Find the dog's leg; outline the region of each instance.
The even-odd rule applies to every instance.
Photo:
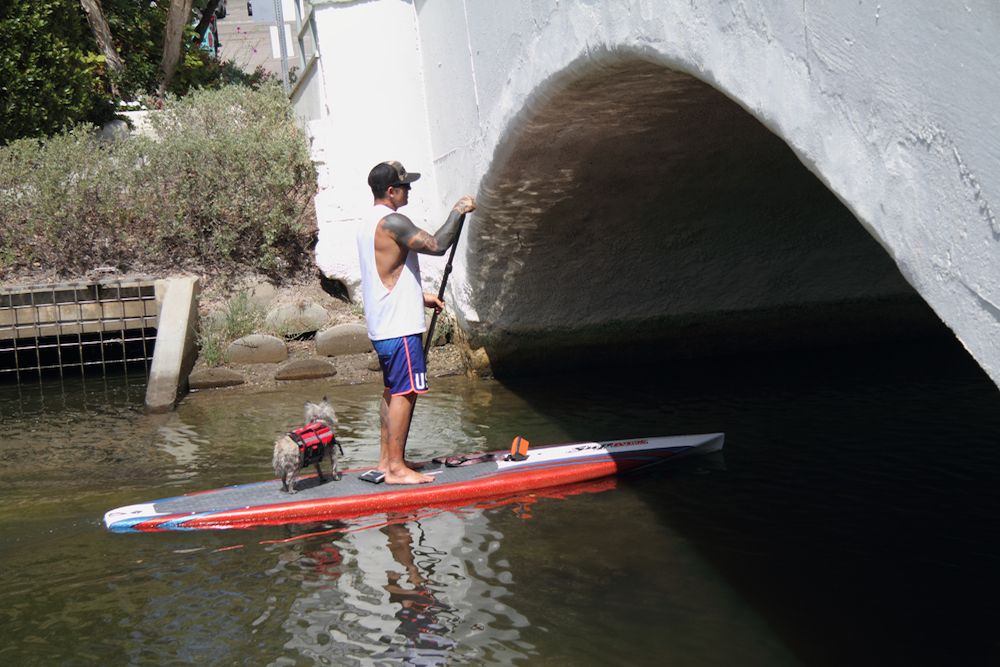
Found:
[[[297,490],[295,487],[297,481],[299,470],[297,466],[288,476],[287,489],[288,493],[293,494],[297,492]]]
[[[328,446],[328,452],[332,474],[333,481],[339,481],[342,477],[342,476],[338,469],[339,458],[337,450],[337,444],[335,440]]]

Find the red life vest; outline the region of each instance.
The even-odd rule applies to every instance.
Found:
[[[288,433],[289,437],[298,445],[302,467],[314,464],[321,461],[327,446],[331,446],[335,441],[333,430],[328,426],[320,422],[314,422]]]

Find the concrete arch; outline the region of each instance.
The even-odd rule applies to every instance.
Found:
[[[542,292],[521,309],[501,291],[497,256],[504,243],[525,242],[518,228],[530,208],[536,217],[550,210],[540,197],[542,181],[535,180],[518,191],[514,172],[542,164],[530,149],[550,136],[559,141],[558,114],[546,115],[546,100],[586,107],[575,95],[607,78],[622,61],[645,62],[657,86],[686,85],[683,78],[668,82],[662,72],[686,72],[732,100],[779,137],[842,204],[822,214],[843,215],[846,209],[883,248],[904,281],[874,270],[864,297],[904,296],[908,283],[952,330],[994,380],[1000,382],[1000,227],[993,203],[1000,194],[1000,134],[996,133],[1000,49],[988,36],[1000,19],[989,2],[966,3],[963,15],[926,1],[904,13],[865,2],[814,7],[806,3],[692,3],[635,0],[623,3],[559,3],[525,0],[496,9],[486,3],[416,4],[422,43],[437,178],[445,201],[460,190],[470,171],[485,175],[481,190],[483,206],[456,279],[454,301],[473,338],[506,356],[503,341],[533,333],[524,316],[537,320],[559,299],[564,278],[544,271],[524,284]],[[455,25],[464,25],[469,61],[445,56],[432,45],[454,38]],[[769,279],[786,292],[822,293],[818,286],[772,275]],[[593,322],[574,313],[573,324],[608,332],[622,329],[615,317]],[[822,265],[825,238],[813,239],[811,255]],[[450,94],[457,85],[469,85],[475,94],[458,101]],[[825,303],[849,300],[859,291],[830,292]],[[580,312],[598,313],[607,300],[593,297]],[[508,253],[511,263],[543,260],[535,254]],[[861,273],[848,271],[833,280],[848,284]],[[902,316],[883,318],[887,328],[907,323]],[[675,303],[670,313],[690,313],[683,303]],[[759,298],[760,312],[777,305]],[[625,278],[640,284],[644,276],[625,273]],[[556,177],[553,187],[572,197]],[[585,244],[585,238],[573,238],[569,248]],[[502,201],[520,201],[520,212]],[[623,257],[613,242],[610,253]],[[612,276],[622,268],[604,267]],[[597,223],[582,234],[602,229]],[[840,240],[846,250],[855,241]]]
[[[737,104],[697,78],[670,68],[646,52],[621,49],[591,52],[539,86],[509,126],[480,189],[479,233],[470,241],[466,278],[473,307],[486,326],[470,329],[500,372],[557,365],[572,366],[582,353],[607,359],[668,357],[927,334],[942,326],[904,280],[887,254],[827,188],[805,168],[787,145]]]

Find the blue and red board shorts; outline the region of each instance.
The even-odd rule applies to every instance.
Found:
[[[412,393],[422,394],[428,391],[425,360],[423,355],[421,334],[413,334],[403,337],[373,341],[371,342],[378,356],[385,384],[392,396]]]

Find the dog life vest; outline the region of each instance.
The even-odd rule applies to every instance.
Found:
[[[302,468],[303,467],[320,462],[327,447],[335,443],[334,432],[330,427],[320,422],[314,422],[288,433],[289,437],[298,445]]]

